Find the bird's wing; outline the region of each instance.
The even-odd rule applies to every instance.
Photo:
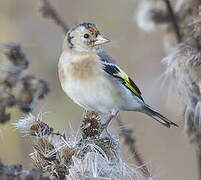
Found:
[[[141,95],[141,93],[139,89],[129,76],[122,70],[120,68],[118,65],[104,61],[101,62],[101,63],[104,71],[108,74],[112,76],[112,77],[117,79],[121,81],[124,86],[129,89],[132,93],[143,101],[144,101]]]

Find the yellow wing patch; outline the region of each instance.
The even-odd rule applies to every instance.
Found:
[[[123,70],[119,69],[121,71],[116,74],[121,77],[124,81],[124,85],[128,88],[135,94],[138,96],[141,96],[141,93],[138,88],[134,87],[133,84],[133,83],[128,76]]]
[[[111,63],[103,62],[103,69],[108,73],[113,76],[113,77],[118,78],[122,81],[123,85],[125,86],[133,93],[143,101],[143,98],[141,97],[141,93],[139,89],[129,76],[122,70],[116,65]]]

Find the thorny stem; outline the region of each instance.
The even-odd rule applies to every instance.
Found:
[[[68,27],[62,19],[54,8],[49,2],[48,0],[40,0],[42,1],[42,5],[40,9],[40,11],[43,17],[45,18],[49,18],[53,20],[57,25],[61,27],[64,33],[66,33],[68,31]]]
[[[169,0],[164,0],[164,1],[166,5],[166,7],[170,16],[174,29],[176,34],[178,43],[180,43],[182,41],[182,37],[180,32],[179,25],[178,25],[176,17],[173,9]]]
[[[52,135],[58,136],[64,139],[65,141],[66,139],[66,138],[65,134],[62,134],[58,132],[57,133],[53,132],[52,131]]]
[[[144,177],[151,177],[151,175],[146,165],[144,160],[138,150],[135,143],[136,141],[134,137],[132,135],[132,130],[128,128],[126,128],[123,124],[123,123],[120,118],[121,117],[117,117],[117,121],[121,131],[120,135],[124,138],[124,144],[128,146],[130,152],[132,153],[134,161],[138,164],[137,165],[141,167],[140,170],[142,173]]]

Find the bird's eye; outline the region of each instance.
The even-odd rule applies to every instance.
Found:
[[[84,34],[84,38],[88,39],[89,38],[89,34]]]

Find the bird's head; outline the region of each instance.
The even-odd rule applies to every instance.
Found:
[[[68,47],[78,51],[92,51],[96,49],[97,49],[98,46],[102,44],[108,43],[109,41],[100,31],[96,25],[92,23],[82,23],[78,25],[77,25],[70,30],[68,31],[66,39],[64,43],[67,43]]]

